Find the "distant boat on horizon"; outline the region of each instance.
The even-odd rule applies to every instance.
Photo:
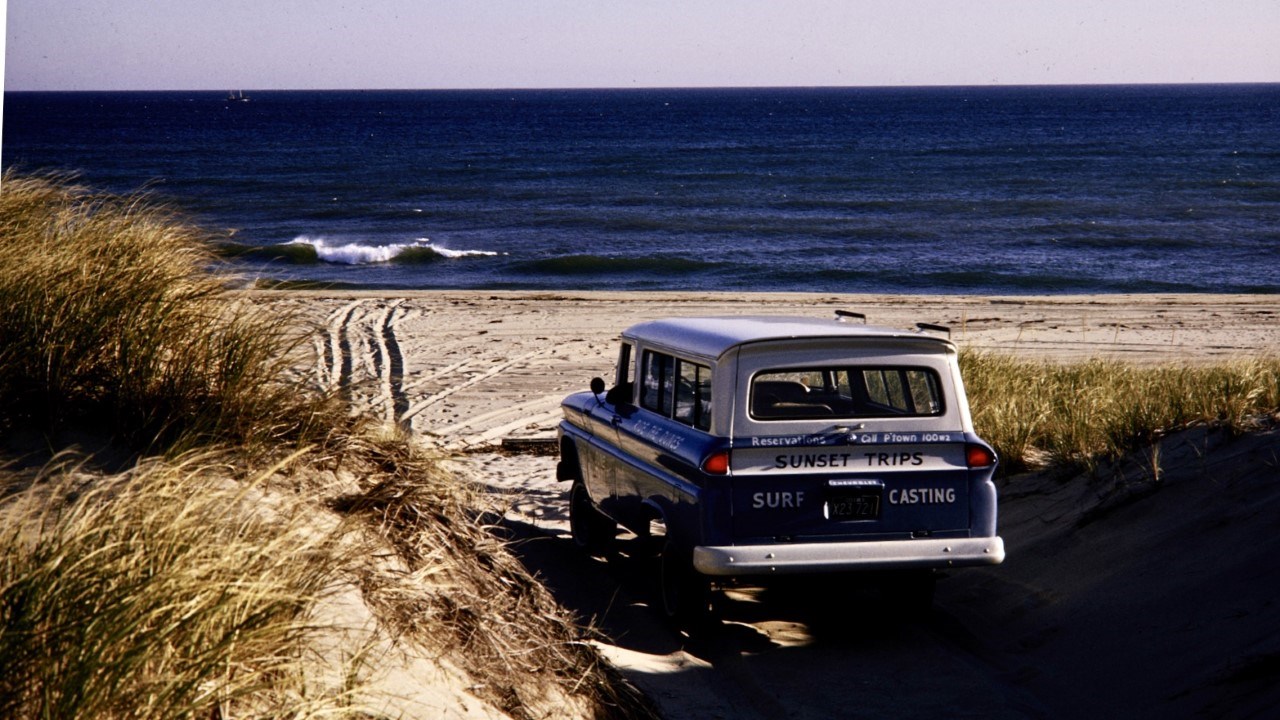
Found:
[[[251,98],[244,96],[244,95],[242,90],[230,91],[226,101],[230,102],[249,102]]]

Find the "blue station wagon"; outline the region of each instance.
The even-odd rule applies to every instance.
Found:
[[[557,478],[573,483],[569,491],[572,538],[590,553],[607,553],[621,526],[660,547],[658,607],[674,619],[688,619],[706,613],[713,584],[778,575],[886,571],[927,607],[936,569],[1001,563],[1006,553],[996,530],[995,452],[974,433],[955,348],[936,325],[910,331],[870,326],[855,313],[838,313],[838,318],[734,317],[675,318],[637,324],[622,333],[613,386],[594,378],[590,391],[570,395],[562,403]]]

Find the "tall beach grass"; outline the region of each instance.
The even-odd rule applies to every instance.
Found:
[[[0,717],[299,717],[343,711],[347,699],[308,685],[305,665],[311,612],[346,566],[332,551],[333,537],[304,522],[309,512],[274,518],[248,499],[260,496],[258,482],[276,473],[268,458],[292,457],[304,443],[327,444],[351,426],[335,401],[289,381],[287,371],[293,338],[285,326],[234,296],[225,279],[209,272],[210,260],[200,232],[146,198],[100,195],[58,176],[23,176],[7,171],[0,186],[0,362],[0,429],[12,453],[53,452],[55,460],[38,472],[0,468]],[[62,450],[85,441],[110,455],[143,459],[138,467],[111,474],[82,454]],[[171,462],[145,458],[150,452],[167,455]]]
[[[1280,358],[1253,358],[1202,366],[1168,364],[1144,368],[1117,361],[1098,359],[1068,364],[1025,360],[1002,354],[967,351],[961,354],[961,366],[977,432],[996,448],[1006,473],[1044,464],[1092,466],[1100,459],[1112,459],[1130,451],[1145,449],[1170,432],[1198,424],[1220,427],[1230,432],[1241,432],[1267,424],[1280,409]]]
[[[32,429],[47,436],[69,431],[108,432],[111,440],[142,450],[176,452],[203,445],[225,443],[245,446],[283,440],[308,441],[333,429],[335,408],[326,399],[281,381],[291,347],[300,339],[287,325],[235,297],[225,278],[207,271],[213,260],[201,232],[143,196],[125,197],[97,194],[58,176],[22,176],[6,170],[0,192],[0,314],[0,403],[5,407],[0,430]]]
[[[115,476],[84,476],[73,466],[55,465],[27,489],[9,497],[0,508],[0,673],[0,718],[334,717],[348,704],[347,687],[317,687],[315,680],[311,610],[346,574],[355,558],[344,557],[333,533],[318,533],[305,515],[262,511],[258,481],[231,482],[217,456],[199,455],[174,463],[151,463]],[[5,475],[0,481],[10,486],[16,478]]]
[[[202,233],[145,197],[104,196],[57,176],[24,176],[6,172],[0,185],[0,403],[0,431],[19,454],[40,443],[53,452],[94,435],[110,450],[123,445],[135,466],[116,473],[75,453],[58,455],[39,473],[0,461],[0,718],[368,717],[364,646],[333,658],[335,628],[316,623],[321,603],[340,587],[375,612],[379,646],[415,647],[469,672],[475,693],[516,719],[576,713],[602,717],[649,717],[648,704],[604,664],[563,610],[492,534],[481,500],[400,435],[381,435],[337,399],[302,384],[292,353],[307,332],[247,301],[216,273]]]

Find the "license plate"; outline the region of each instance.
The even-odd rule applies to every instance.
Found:
[[[828,520],[871,520],[879,517],[881,494],[878,488],[835,493],[828,497],[826,508]]]

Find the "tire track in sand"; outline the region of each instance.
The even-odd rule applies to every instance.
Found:
[[[404,415],[405,420],[410,419],[434,404],[456,393],[479,384],[511,368],[534,358],[554,352],[556,348],[552,347],[533,351],[498,364],[486,371],[459,384],[450,386],[425,398],[418,402],[411,405]]]
[[[344,398],[350,399],[350,390],[353,368],[349,331],[349,327],[356,312],[368,300],[355,300],[330,314],[326,328],[327,342],[317,348],[318,380],[324,389],[341,393]]]
[[[404,300],[399,299],[386,304],[379,303],[373,312],[367,312],[364,308],[374,301],[362,299],[344,305],[329,315],[324,339],[317,338],[314,343],[317,355],[316,378],[322,388],[338,394],[353,405],[367,405],[387,422],[408,430],[412,428],[405,415],[409,408],[409,400],[404,387],[405,359],[395,331],[398,313]],[[358,390],[368,382],[369,392],[368,397],[358,397]],[[362,368],[369,378],[356,377]]]
[[[412,430],[411,418],[406,417],[409,407],[409,401],[403,386],[405,367],[404,357],[395,333],[395,316],[404,300],[400,299],[391,303],[380,313],[375,336],[377,352],[375,362],[381,382],[382,394],[379,400],[384,406],[384,417],[388,423],[396,425],[407,432]]]
[[[562,396],[558,394],[546,396],[472,417],[465,420],[437,430],[431,433],[442,440],[444,448],[448,450],[461,450],[489,444],[509,434],[532,425],[554,424],[563,415],[560,406]],[[468,428],[473,428],[469,433],[464,431]]]
[[[408,378],[408,358],[396,330],[408,319],[421,317],[422,311],[406,307],[407,299],[362,298],[345,304],[329,313],[324,332],[313,341],[317,357],[315,373],[318,384],[357,407],[366,408],[383,421],[406,432],[415,432],[415,418],[447,398],[466,391],[494,393],[492,384],[504,373],[558,350],[555,346],[544,347],[489,365],[483,351],[442,367]],[[446,449],[457,450],[490,444],[511,433],[532,426],[554,425],[560,414],[560,394],[533,398],[458,420],[447,427],[423,434]],[[425,394],[426,385],[434,385],[434,391]]]

